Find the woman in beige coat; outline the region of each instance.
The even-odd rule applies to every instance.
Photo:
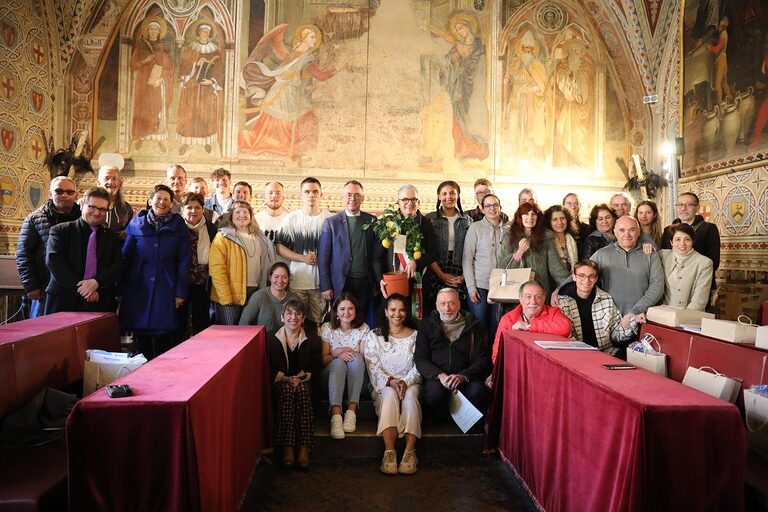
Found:
[[[692,227],[686,223],[672,224],[668,229],[672,239],[672,249],[665,249],[660,251],[665,277],[665,285],[664,304],[673,307],[704,311],[708,303],[713,271],[713,263],[711,259],[699,253],[693,249],[694,232]]]

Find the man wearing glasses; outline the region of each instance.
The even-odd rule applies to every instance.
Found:
[[[685,192],[679,195],[676,207],[678,218],[674,219],[673,224],[684,223],[691,225],[694,231],[694,250],[711,259],[713,263],[713,275],[710,293],[714,292],[716,288],[715,273],[719,266],[720,258],[720,236],[717,226],[704,220],[703,216],[698,215],[699,207],[699,198],[694,192]],[[668,227],[664,229],[661,245],[661,249],[671,249],[671,237]]]
[[[479,178],[474,183],[474,191],[476,200],[478,206],[473,209],[466,212],[474,222],[480,221],[484,217],[484,213],[482,205],[483,203],[483,199],[488,195],[493,193],[491,186],[491,182],[487,179],[483,178]],[[507,214],[501,212],[500,219],[502,224],[506,224],[509,219]]]
[[[621,347],[633,339],[640,324],[645,322],[645,315],[641,314],[622,317],[611,295],[596,286],[599,277],[597,264],[591,260],[584,260],[574,264],[573,281],[565,284],[559,290],[558,300],[560,308],[572,325],[570,337],[582,341],[614,356]]]
[[[377,279],[374,274],[372,262],[378,239],[372,229],[363,230],[363,226],[373,221],[376,217],[360,210],[364,199],[364,188],[358,180],[349,180],[342,189],[342,201],[345,206],[345,210],[326,219],[322,226],[318,250],[318,264],[320,289],[325,300],[331,301],[345,291],[352,293],[357,298],[360,314],[365,315],[377,289]]]
[[[17,270],[27,298],[32,301],[30,312],[30,319],[43,315],[45,310],[45,296],[44,292],[50,279],[50,274],[45,263],[46,246],[50,229],[57,224],[76,220],[80,215],[80,207],[76,204],[77,196],[77,190],[73,181],[65,176],[55,177],[51,182],[49,190],[49,199],[40,207],[28,215],[22,225],[17,244],[16,258]]]
[[[50,229],[47,245],[46,262],[51,276],[46,291],[45,314],[63,311],[113,312],[117,309],[117,292],[116,283],[122,271],[121,240],[117,234],[103,225],[110,208],[111,193],[104,188],[94,186],[85,193],[82,203],[82,216],[76,220],[55,225]]]

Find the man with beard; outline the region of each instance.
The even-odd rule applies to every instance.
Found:
[[[121,239],[125,239],[125,228],[133,216],[133,210],[130,204],[124,200],[122,193],[122,186],[123,182],[118,168],[110,165],[105,165],[100,167],[97,180],[99,186],[107,190],[110,195],[110,199],[107,211],[103,220],[103,226],[119,235]],[[85,197],[81,203],[81,209],[83,206]]]
[[[423,394],[424,404],[435,413],[439,415],[447,413],[449,400],[451,392],[458,390],[484,415],[488,404],[488,393],[484,381],[492,370],[486,330],[471,313],[460,309],[460,302],[458,293],[455,289],[446,287],[437,292],[436,310],[422,320],[418,331],[414,357],[417,368],[423,379]]]

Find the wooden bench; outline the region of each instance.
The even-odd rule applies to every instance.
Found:
[[[114,313],[57,313],[51,315],[0,326],[0,419],[19,409],[43,389],[49,387],[75,393],[81,389],[86,350],[93,348],[115,351],[120,351],[119,326]],[[67,497],[67,466],[66,447],[63,442],[9,451],[0,451],[0,509],[17,511],[50,510],[66,509]]]

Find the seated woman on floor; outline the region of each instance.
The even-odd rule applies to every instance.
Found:
[[[398,294],[391,294],[384,302],[384,320],[381,327],[369,332],[363,348],[371,383],[371,392],[378,417],[377,435],[383,436],[385,448],[380,469],[384,474],[412,474],[416,472],[418,461],[415,454],[416,440],[421,437],[421,407],[419,401],[421,378],[414,362],[414,355],[417,333],[413,328],[409,327],[409,317],[405,297]],[[396,438],[404,436],[406,441],[404,455],[398,467],[395,449]]]
[[[276,406],[276,433],[275,444],[283,450],[283,464],[288,467],[296,464],[303,469],[309,468],[309,454],[314,444],[314,414],[312,402],[312,383],[318,378],[322,365],[322,342],[315,332],[305,332],[302,327],[306,314],[305,304],[294,298],[283,303],[281,318],[284,325],[268,338],[268,349],[273,381],[273,399]]]
[[[262,288],[251,295],[239,320],[239,325],[263,325],[269,333],[274,333],[282,326],[281,315],[282,306],[289,300],[297,297],[289,290],[290,278],[290,270],[286,263],[280,261],[275,263],[270,267],[268,279],[269,286]]]
[[[639,325],[645,322],[645,314],[634,315],[630,313],[622,318],[618,309],[610,294],[596,286],[599,276],[597,263],[592,260],[582,260],[574,265],[573,282],[568,282],[560,288],[558,299],[560,308],[572,325],[570,337],[596,347],[600,350],[613,355],[633,339],[638,330]]]
[[[320,336],[323,342],[323,381],[328,381],[329,400],[331,411],[330,434],[333,439],[343,439],[347,433],[356,431],[356,413],[363,384],[366,369],[360,346],[369,331],[368,325],[363,322],[364,311],[358,314],[357,300],[350,292],[343,292],[333,303],[330,321],[323,324],[320,329]],[[342,421],[342,400],[344,396],[345,382],[347,393],[347,407]]]

